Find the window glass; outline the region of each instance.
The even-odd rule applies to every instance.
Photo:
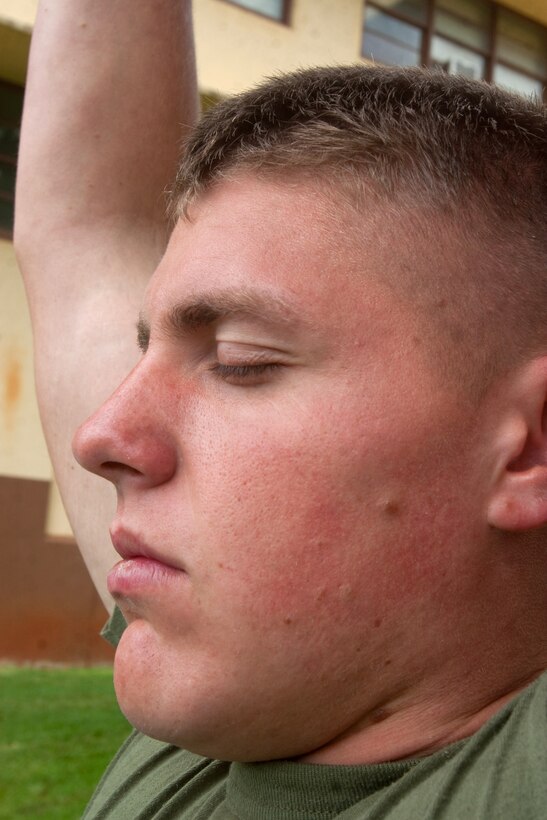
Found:
[[[19,138],[19,130],[23,100],[23,89],[17,86],[0,82],[0,232],[12,232],[13,218],[16,160]]]
[[[480,79],[484,78],[485,65],[485,59],[480,55],[462,46],[457,45],[438,36],[433,36],[431,44],[431,63],[433,67],[440,68],[449,73],[461,75],[473,79]]]
[[[14,156],[17,154],[19,138],[19,128],[12,127],[0,124],[0,155],[7,155]],[[0,104],[1,102],[1,91],[0,93]]]
[[[541,75],[547,76],[547,29],[532,21],[524,18],[505,9],[500,8],[498,13],[497,52],[498,59],[511,63],[515,68]]]
[[[390,16],[369,6],[366,10],[363,44],[363,56],[380,63],[403,65],[418,65],[421,61],[421,49],[422,33],[420,29]]]
[[[435,5],[434,28],[437,33],[457,40],[465,45],[487,51],[489,44],[489,32],[491,9],[491,5],[483,0],[437,0]]]
[[[521,73],[503,65],[497,64],[494,67],[493,81],[497,84],[508,89],[524,95],[535,95],[541,99],[543,90],[541,82]]]
[[[278,20],[282,20],[284,15],[284,4],[283,0],[230,0],[230,2],[245,8],[259,12],[264,15]]]
[[[362,51],[363,56],[381,64],[418,65],[424,61],[447,72],[477,79],[487,79],[523,94],[543,95],[543,86],[547,85],[547,28],[490,0],[365,0],[365,18]],[[429,46],[429,54],[423,53],[426,42]],[[495,54],[496,66],[491,59]]]
[[[382,7],[389,11],[400,14],[411,19],[418,23],[426,24],[427,18],[427,0],[374,0],[374,5]]]
[[[4,200],[0,197],[0,231],[5,230],[11,233],[13,229],[13,202]]]
[[[0,192],[14,195],[13,194],[15,187],[15,165],[4,161],[0,157]]]

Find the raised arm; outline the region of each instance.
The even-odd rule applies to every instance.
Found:
[[[60,490],[86,564],[107,607],[111,603],[105,587],[105,574],[115,558],[106,529],[115,501],[106,483],[84,472],[73,460],[69,443],[76,428],[117,385],[136,361],[135,324],[144,288],[166,245],[167,233],[163,192],[173,175],[184,129],[195,121],[197,106],[190,0],[42,0],[33,36],[21,140],[16,203],[15,245],[27,290],[34,331],[37,391],[45,433]]]

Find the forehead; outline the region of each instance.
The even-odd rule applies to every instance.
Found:
[[[371,242],[366,242],[367,221],[364,216],[358,222],[356,214],[341,201],[335,201],[311,184],[281,184],[247,177],[223,183],[204,195],[192,206],[188,218],[180,220],[174,230],[165,256],[152,279],[146,295],[144,311],[153,323],[155,315],[172,310],[173,304],[200,301],[204,295],[213,300],[218,293],[243,302],[268,304],[280,315],[284,310],[310,324],[328,323],[331,317],[362,320],[361,308],[371,310],[382,300],[384,311],[389,309],[388,302],[394,302],[378,275],[382,262],[377,258],[379,245],[371,225]]]

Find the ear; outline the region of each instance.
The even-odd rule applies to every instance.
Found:
[[[488,523],[499,529],[513,532],[530,530],[547,524],[547,356],[531,361],[506,383],[507,390],[504,394],[507,412],[496,437],[497,459],[495,480],[488,507]]]

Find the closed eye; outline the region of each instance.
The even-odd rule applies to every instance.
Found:
[[[216,362],[210,369],[217,377],[232,384],[247,385],[263,384],[266,380],[265,376],[273,371],[279,370],[282,366],[280,363],[264,363],[253,365],[227,365]]]

